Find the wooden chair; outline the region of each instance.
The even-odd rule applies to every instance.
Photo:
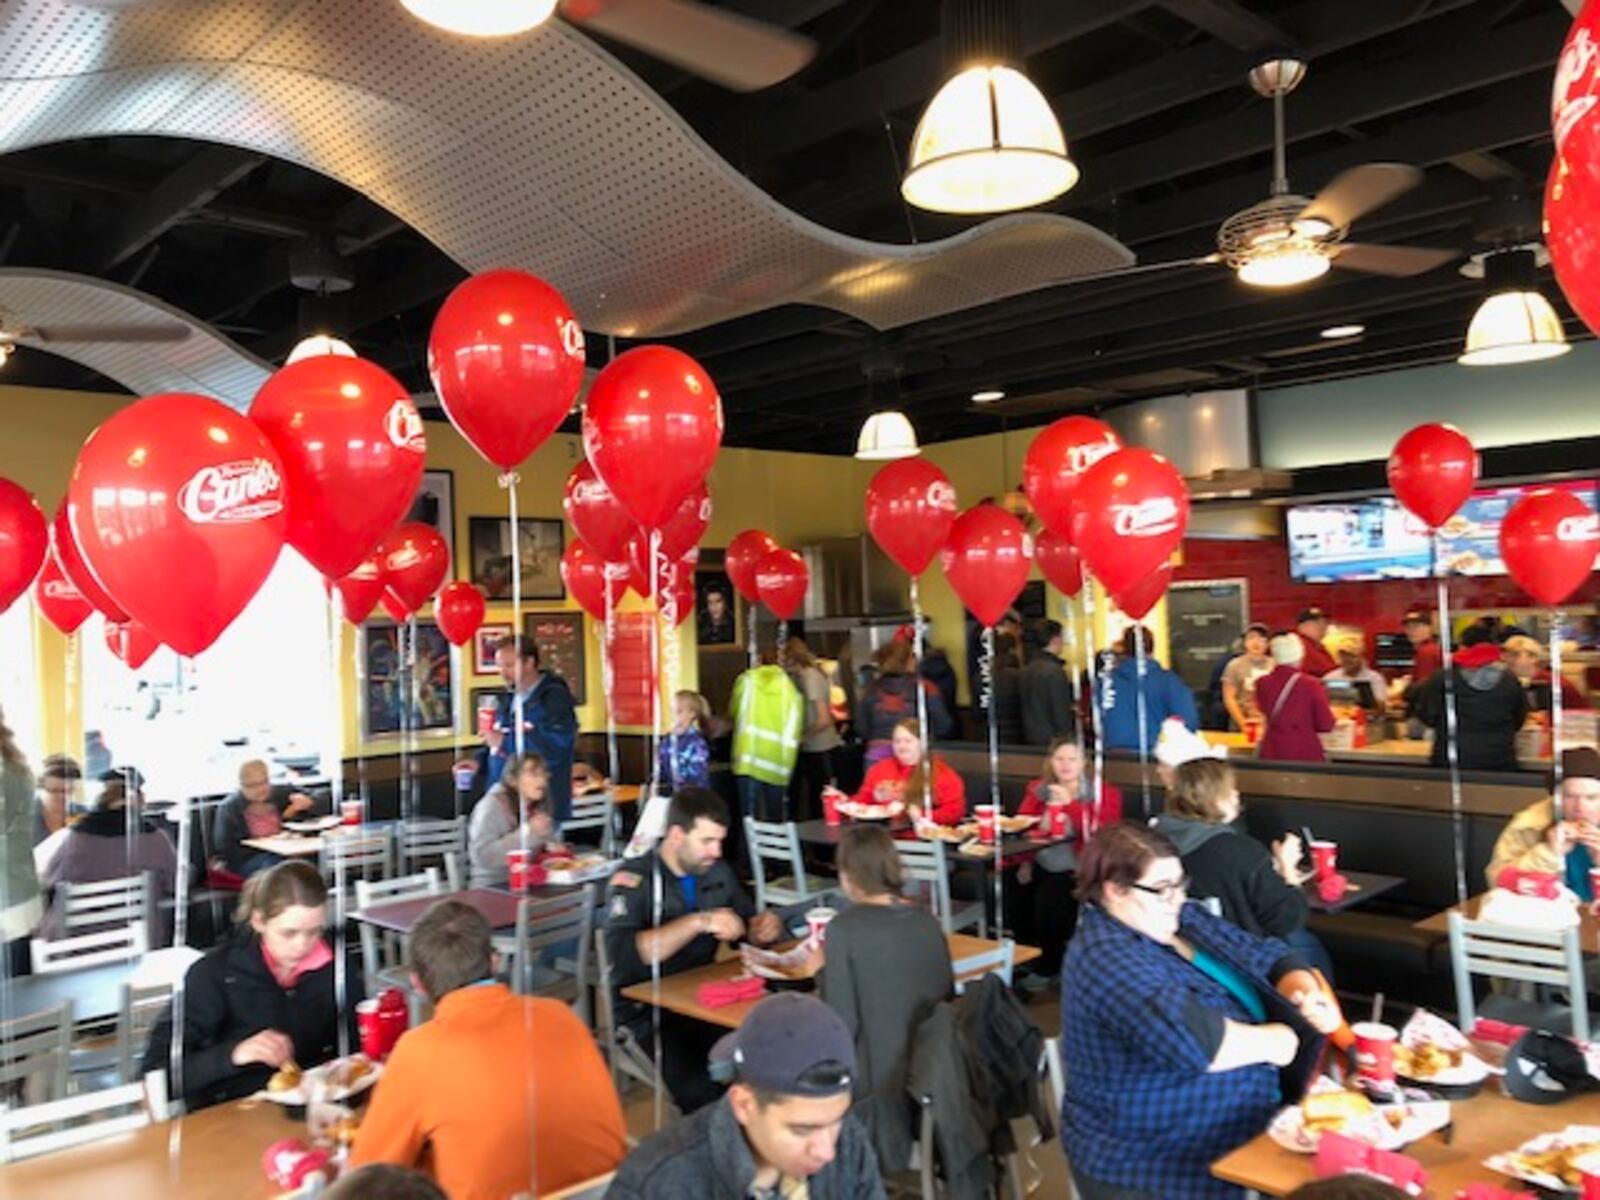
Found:
[[[140,922],[117,928],[58,939],[31,939],[30,946],[33,973],[43,975],[75,970],[142,958],[149,948],[146,923]]]
[[[764,822],[748,816],[744,818],[744,830],[755,886],[755,903],[760,910],[802,903],[828,889],[831,881],[806,874],[796,824],[791,822]],[[772,879],[767,878],[766,863],[770,861],[781,863],[788,873]]]
[[[895,844],[906,881],[927,885],[933,911],[947,935],[959,929],[975,926],[980,937],[987,937],[987,920],[983,900],[953,902],[951,897],[947,853],[944,843],[933,841],[896,840]]]
[[[16,1097],[27,1104],[58,1100],[68,1093],[74,1025],[72,1002],[64,1001],[51,1009],[14,1018],[0,1025],[0,1096]]]
[[[508,974],[514,992],[523,995],[542,995],[568,1000],[586,1025],[591,1024],[589,955],[594,922],[595,886],[591,884],[569,893],[538,900],[525,897],[519,901],[514,935],[510,940],[495,938],[495,946],[508,961]],[[568,943],[577,944],[573,959],[558,959],[548,967],[540,968],[541,951]],[[539,979],[541,971],[552,978]]]
[[[952,964],[956,990],[962,993],[967,985],[987,974],[996,974],[1007,987],[1011,986],[1015,962],[1015,942],[1007,937],[995,949],[982,952],[957,960]]]
[[[414,874],[429,866],[441,867],[451,891],[458,891],[462,889],[461,864],[466,855],[467,835],[467,819],[463,817],[443,819],[420,819],[402,822],[397,828],[397,868],[400,872]]]
[[[165,1073],[153,1072],[147,1080],[34,1105],[10,1108],[0,1111],[0,1161],[12,1162],[139,1130],[158,1120],[166,1119]]]
[[[1495,1019],[1572,1034],[1579,1041],[1588,1041],[1590,1025],[1579,926],[1547,930],[1468,920],[1459,912],[1450,912],[1448,920],[1450,953],[1461,1029],[1472,1029],[1480,1012]],[[1509,995],[1490,995],[1480,1007],[1475,1000],[1471,979],[1478,977],[1516,981],[1565,990],[1571,1007],[1522,999]]]
[[[374,997],[383,987],[394,986],[410,994],[410,973],[406,964],[403,940],[398,934],[380,929],[366,921],[358,921],[366,994]],[[398,878],[375,880],[357,879],[354,884],[356,912],[391,902],[445,895],[438,868],[430,867],[424,871]]]
[[[615,855],[615,809],[613,793],[607,789],[602,792],[573,796],[571,814],[560,826],[558,837],[563,841],[569,841],[571,833],[599,830],[598,848],[609,858]]]

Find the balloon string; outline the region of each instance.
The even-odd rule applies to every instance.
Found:
[[[1562,819],[1562,686],[1561,640],[1560,634],[1561,614],[1559,609],[1553,609],[1549,628],[1551,689],[1551,724],[1552,792],[1554,804],[1554,815],[1557,822]]]
[[[517,484],[520,477],[514,472],[506,472],[499,477],[499,485],[507,491],[511,549],[513,634],[519,637],[523,634],[521,612],[522,588]],[[520,684],[513,682],[513,708],[514,724],[513,743],[516,755],[521,758],[525,752],[524,699]],[[519,674],[521,661],[521,645],[519,640],[517,658]],[[524,830],[522,849],[527,850],[526,830]]]
[[[1453,665],[1452,637],[1449,610],[1447,579],[1439,570],[1437,530],[1430,534],[1430,571],[1435,577],[1441,641],[1444,695],[1446,751],[1451,793],[1452,832],[1455,875],[1459,904],[1465,904],[1468,897],[1463,802],[1459,760],[1459,738]],[[1555,802],[1558,820],[1560,800],[1558,795]]]
[[[931,798],[932,786],[932,760],[931,739],[927,711],[927,700],[921,673],[925,650],[925,626],[920,601],[918,576],[912,575],[910,579],[910,599],[913,617],[914,649],[916,663],[914,673],[915,690],[923,760],[929,764],[929,768],[923,771],[923,788],[922,811],[926,820],[933,821],[933,811]]]
[[[327,643],[328,667],[333,689],[334,705],[330,724],[331,752],[327,772],[330,782],[330,793],[333,810],[336,814],[343,799],[344,776],[343,767],[343,733],[344,693],[342,677],[339,667],[339,651],[342,634],[342,623],[334,594],[330,593],[327,606]]]
[[[367,686],[366,664],[363,655],[363,638],[353,638],[351,651],[357,696],[364,708],[370,704],[370,697]],[[370,818],[370,790],[368,773],[367,756],[361,752],[365,747],[363,742],[358,751],[355,759],[358,779],[358,789],[363,824]]]
[[[662,692],[667,696],[675,699],[680,676],[681,656],[677,633],[679,620],[678,591],[674,581],[668,581],[665,598],[658,601],[664,622],[661,633],[663,640],[662,668],[663,674]],[[677,786],[678,736],[676,721],[672,720],[668,728],[669,786],[674,792]],[[661,567],[665,578],[669,569],[663,560]],[[659,553],[659,540],[655,545],[655,552]]]
[[[463,676],[462,647],[452,644],[450,650],[450,663],[453,715],[451,725],[452,763],[461,761],[464,751],[465,734],[462,723],[459,719],[459,699],[466,690]],[[462,791],[452,778],[453,817],[458,826],[462,817]]]
[[[661,781],[660,776],[661,672],[661,644],[658,558],[660,541],[659,531],[651,530],[649,537],[649,584],[654,612],[650,627],[651,689],[650,796],[659,794]]]
[[[418,657],[417,646],[418,625],[416,616],[413,612],[407,620],[404,682],[406,686],[405,697],[407,720],[405,739],[409,752],[404,764],[403,787],[404,814],[407,821],[415,820],[417,803],[416,776],[416,759],[419,753],[420,725],[420,688],[417,676]]]
[[[653,1119],[655,1129],[659,1130],[664,1122],[663,1067],[661,1008],[662,969],[660,952],[652,946],[650,969],[652,1001],[650,1007],[651,1011],[653,1058]],[[653,916],[651,928],[659,930],[663,923],[663,873],[667,869],[660,857],[660,849],[653,851],[657,861],[651,863]]]
[[[615,587],[621,583],[611,578],[611,563],[603,566],[604,596],[604,626],[602,642],[602,680],[605,704],[609,778],[615,786],[619,781],[619,759],[617,729],[614,706],[615,688],[613,650],[618,624]]]
[[[342,1059],[350,1054],[348,1023],[345,1016],[348,1010],[348,983],[346,967],[346,919],[347,858],[340,853],[334,858],[335,879],[334,976],[338,1056]]]
[[[753,670],[758,664],[757,617],[758,612],[756,604],[747,600],[745,604],[747,660],[748,668]]]
[[[174,878],[174,911],[173,948],[187,946],[188,926],[188,911],[187,898],[189,894],[193,827],[193,812],[199,798],[186,795],[179,800],[178,840]],[[173,983],[172,1032],[170,1048],[170,1084],[167,1095],[180,1104],[184,1095],[183,1064],[185,1039],[184,998],[184,982],[181,974]],[[186,675],[191,661],[187,658],[180,658],[180,667]]]
[[[1142,816],[1146,819],[1150,818],[1151,800],[1148,762],[1149,748],[1148,743],[1146,689],[1146,658],[1143,627],[1136,619],[1130,627],[1135,645],[1136,675],[1136,711],[1138,727],[1138,744],[1140,768]]]
[[[994,927],[996,941],[1004,939],[1003,878],[1001,848],[1004,832],[1001,825],[1002,810],[999,770],[999,746],[997,709],[995,689],[995,633],[992,625],[985,627],[983,672],[984,702],[987,709],[990,807],[993,831]],[[924,774],[931,776],[935,763],[929,758]]]
[[[1085,630],[1086,664],[1089,685],[1090,715],[1093,732],[1093,757],[1091,777],[1093,825],[1099,827],[1104,786],[1104,756],[1103,719],[1097,682],[1098,666],[1098,653],[1096,649],[1093,620],[1094,612],[1094,581],[1086,570],[1084,584],[1080,594]]]

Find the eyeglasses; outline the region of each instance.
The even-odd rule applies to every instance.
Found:
[[[1148,885],[1135,882],[1129,885],[1139,891],[1155,897],[1159,900],[1170,904],[1176,899],[1181,899],[1186,893],[1190,881],[1186,875],[1174,881],[1155,885]]]

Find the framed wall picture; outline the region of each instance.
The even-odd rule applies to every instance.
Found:
[[[586,655],[584,617],[581,612],[523,613],[524,634],[533,639],[540,651],[541,669],[561,675],[566,681],[578,706],[586,703]]]
[[[697,643],[700,648],[739,646],[740,640],[738,597],[730,578],[719,568],[697,570],[695,574],[695,610]]]
[[[453,473],[449,470],[424,470],[419,491],[405,520],[419,522],[437,530],[443,537],[450,550],[451,576],[455,577],[454,504]]]
[[[523,519],[518,522],[517,552],[521,566],[522,597],[527,600],[558,600],[566,598],[559,568],[564,546],[564,528],[561,520]],[[512,543],[509,518],[475,517],[469,519],[469,556],[471,581],[482,589],[489,600],[509,600],[512,596]]]
[[[414,683],[402,660],[399,629],[392,623],[371,623],[364,626],[362,653],[366,676],[362,699],[363,733],[368,739],[400,733],[406,725],[405,710],[410,709],[409,728],[420,731],[453,729],[454,715],[450,646],[434,622],[419,620],[416,624],[416,655]]]
[[[513,635],[513,626],[507,623],[481,625],[474,635],[473,669],[475,674],[482,675],[495,674],[498,668],[495,660],[496,648],[500,641]]]

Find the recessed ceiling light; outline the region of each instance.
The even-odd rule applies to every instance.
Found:
[[[971,396],[972,402],[981,404],[994,402],[1004,399],[1005,391],[998,389],[989,389],[975,392]]]
[[[1366,328],[1363,324],[1354,323],[1331,326],[1323,329],[1320,336],[1325,339],[1333,340],[1350,338],[1358,336],[1364,333]]]

